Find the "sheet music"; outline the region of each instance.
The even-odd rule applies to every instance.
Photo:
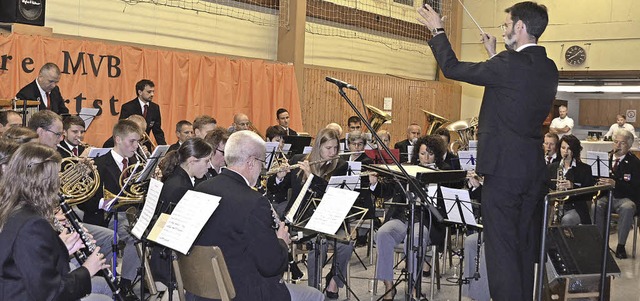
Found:
[[[462,151],[458,151],[459,160],[462,171],[463,170],[469,171],[470,170],[475,170],[477,162],[476,161],[477,155],[477,151],[473,150],[466,151],[460,150]]]
[[[170,216],[170,215],[165,213],[161,213],[151,230],[147,237],[147,239],[151,241],[156,242],[159,235],[162,230],[166,224]]]
[[[139,183],[148,178],[155,170],[160,158],[164,157],[170,146],[168,145],[158,145],[148,159],[146,164],[143,170],[140,174],[140,176],[136,179],[135,183]]]
[[[456,200],[456,196],[461,203],[460,204],[462,211],[465,223],[471,226],[477,226],[477,224],[473,212],[472,208],[471,201],[468,190],[464,189],[457,189],[445,187],[441,187],[442,194],[444,199],[445,208],[447,213],[447,219],[450,221],[462,224],[462,220],[458,206]]]
[[[411,160],[413,154],[414,146],[410,145],[408,146],[407,147],[407,155],[408,161],[412,161]]]
[[[592,176],[599,177],[610,177],[609,168],[609,156],[607,152],[587,151],[586,164],[590,165],[592,172]],[[598,175],[598,161],[600,166],[600,172]],[[599,157],[599,161],[597,160]]]
[[[293,204],[287,213],[285,217],[285,220],[290,223],[294,222],[295,215],[297,212],[301,204],[303,199],[311,184],[314,177],[314,175],[310,174],[303,186],[299,194],[296,198]]]
[[[157,205],[162,188],[164,183],[152,178],[149,184],[148,190],[143,209],[134,227],[131,232],[135,237],[139,239],[143,236],[144,232],[148,227],[151,221],[156,210]]]
[[[415,177],[417,176],[417,173],[436,172],[439,172],[436,170],[427,168],[417,165],[402,165],[403,167],[407,172],[410,176]],[[389,165],[388,167],[390,167],[388,169],[399,174],[401,173],[399,168],[397,166],[393,165]]]
[[[78,116],[82,118],[85,123],[85,130],[87,130],[98,113],[100,109],[94,108],[81,108],[80,112],[79,112]]]
[[[88,155],[89,158],[95,158],[103,155],[107,153],[112,149],[110,148],[91,148]]]
[[[271,160],[273,160],[278,157],[277,151],[278,153],[279,142],[265,142],[265,154],[266,154],[265,158],[266,164],[265,168],[269,169],[272,165],[273,167],[274,161]]]
[[[178,203],[158,237],[156,242],[186,255],[203,227],[209,219],[218,206],[221,199],[221,197],[189,190]]]
[[[359,194],[359,192],[352,191],[330,187],[324,195],[320,203],[314,213],[305,227],[307,229],[332,235],[336,233],[355,202]]]
[[[348,165],[348,169],[351,173],[351,175],[359,175],[361,172],[362,166],[362,162],[358,161],[347,161]]]
[[[353,175],[351,176],[333,176],[331,177],[327,186],[327,190],[332,187],[351,190],[360,189],[361,183],[361,177],[358,175]]]
[[[307,154],[311,153],[312,149],[312,146],[305,146],[303,150],[303,154]]]

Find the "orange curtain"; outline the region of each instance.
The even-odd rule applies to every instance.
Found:
[[[141,79],[151,79],[155,84],[154,101],[161,106],[162,126],[169,144],[176,142],[175,125],[180,120],[192,121],[197,115],[208,114],[217,119],[219,126],[228,127],[233,121],[234,113],[246,113],[263,135],[267,127],[276,123],[275,111],[280,107],[288,108],[292,116],[302,116],[293,65],[247,59],[231,59],[221,56],[208,56],[186,52],[159,50],[89,41],[13,34],[0,37],[0,99],[12,99],[20,88],[36,79],[39,68],[46,62],[56,63],[63,72],[59,85],[71,113],[78,113],[81,107],[101,108],[101,114],[93,121],[84,140],[92,145],[101,146],[103,142],[111,136],[111,129],[117,120],[121,105],[136,97],[135,83]],[[291,127],[299,131],[303,130],[300,118],[292,118]]]

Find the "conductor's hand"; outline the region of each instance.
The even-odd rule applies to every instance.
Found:
[[[496,37],[491,35],[487,33],[483,33],[482,35],[481,33],[481,40],[490,58],[491,57],[495,55],[496,55]]]
[[[278,229],[276,233],[277,237],[285,241],[286,244],[291,244],[291,241],[288,227],[286,225],[284,222],[280,222],[279,225]]]
[[[91,276],[93,276],[99,271],[110,266],[106,264],[106,261],[104,257],[104,256],[100,251],[100,247],[96,247],[95,251],[91,254],[83,264],[84,267],[87,268]]]
[[[416,19],[430,30],[437,28],[443,28],[443,22],[441,17],[429,4],[425,4],[416,10],[420,16]]]

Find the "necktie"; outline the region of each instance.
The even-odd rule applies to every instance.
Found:
[[[125,170],[127,169],[128,165],[128,158],[123,158],[122,162],[123,166],[122,172],[123,172],[125,177],[128,176]]]
[[[47,109],[50,110],[51,110],[51,99],[50,94],[51,96],[50,92],[48,92],[46,93],[47,101]]]
[[[613,165],[612,170],[614,172],[616,172],[619,164],[620,159],[616,159]]]
[[[78,154],[78,149],[77,147],[73,147],[72,151],[75,157],[76,156],[77,158]]]
[[[552,159],[552,156],[547,156],[547,164],[550,164]]]
[[[148,108],[148,104],[145,104],[144,107],[143,112],[143,116],[146,120]]]

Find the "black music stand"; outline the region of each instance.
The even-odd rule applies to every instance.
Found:
[[[312,145],[311,144],[312,137],[308,136],[284,136],[284,140],[286,144],[291,144],[290,153],[291,155],[296,154],[302,154],[304,150],[304,147]]]

